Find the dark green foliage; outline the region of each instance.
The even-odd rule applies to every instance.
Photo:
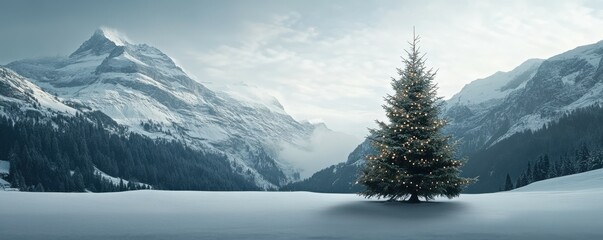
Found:
[[[435,73],[426,69],[424,60],[418,50],[418,36],[411,43],[411,48],[406,59],[404,59],[405,69],[398,69],[400,79],[392,79],[392,86],[395,93],[384,98],[387,103],[383,106],[389,121],[385,122],[377,121],[379,128],[371,130],[371,141],[378,153],[367,156],[367,161],[358,182],[367,188],[360,194],[369,197],[388,198],[392,200],[409,198],[409,202],[418,202],[420,196],[428,200],[438,196],[444,196],[451,198],[459,195],[465,185],[469,184],[473,180],[459,177],[462,161],[454,159],[453,149],[449,145],[450,137],[442,134],[441,130],[445,123],[438,116],[440,107],[438,103],[440,99],[436,95],[436,87],[433,83]]]
[[[538,181],[546,179],[550,177],[549,175],[550,171],[550,162],[547,154],[543,156],[541,156],[535,164],[531,175],[533,181]]]
[[[507,174],[506,177],[504,189],[504,191],[508,191],[513,189],[514,187],[513,182],[512,184],[511,178],[509,174]]]
[[[155,140],[137,134],[117,135],[106,130],[108,122],[104,118],[91,123],[90,119],[97,119],[91,113],[86,116],[71,117],[57,116],[45,121],[33,118],[23,118],[16,122],[0,116],[0,159],[8,159],[11,163],[11,167],[9,179],[13,186],[23,190],[42,191],[80,192],[86,189],[97,192],[130,190],[147,188],[132,182],[141,182],[149,184],[158,189],[187,190],[255,190],[255,186],[232,170],[225,156],[200,152],[191,149],[178,142],[163,140]],[[95,167],[112,176],[130,180],[129,184],[114,184],[95,173]],[[119,126],[113,126],[113,129],[119,130]]]
[[[76,168],[73,175],[72,174],[73,180],[73,185],[74,191],[81,192],[85,190],[85,185],[84,178],[79,168]]]
[[[589,170],[590,164],[590,153],[586,144],[583,144],[580,148],[580,149],[576,151],[576,167],[579,172],[584,172]]]

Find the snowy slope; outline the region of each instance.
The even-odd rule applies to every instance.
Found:
[[[257,108],[266,108],[273,112],[281,114],[287,114],[282,106],[278,100],[274,97],[266,93],[261,89],[255,86],[249,85],[244,83],[234,84],[213,84],[211,83],[206,86],[220,94],[224,94],[239,101],[244,104],[246,104],[250,107]]]
[[[564,114],[576,109],[603,103],[603,69],[601,59],[603,55],[603,41],[597,43],[579,47],[545,60],[529,60],[508,73],[499,72],[487,78],[474,81],[464,87],[461,91],[446,102],[444,116],[450,120],[446,130],[457,138],[461,140],[461,150],[466,154],[482,148],[486,148],[517,133],[529,130],[538,130],[545,124],[558,119]]]
[[[535,182],[524,187],[513,190],[515,192],[547,191],[566,191],[589,190],[595,190],[603,188],[603,169],[594,170],[582,173],[549,179],[544,181]]]
[[[291,158],[281,153],[292,147],[304,152],[312,152],[312,137],[318,133],[314,125],[299,122],[289,116],[274,98],[255,92],[232,91],[214,92],[190,77],[168,56],[156,48],[143,44],[134,44],[114,30],[100,28],[70,56],[23,60],[10,63],[8,67],[28,78],[49,92],[55,93],[62,98],[94,110],[103,112],[118,123],[129,127],[130,131],[156,138],[174,139],[201,150],[222,153],[228,156],[233,169],[255,181],[259,187],[274,188],[292,181],[298,180],[299,176],[315,170],[306,167],[316,165],[327,166],[333,162],[328,154],[304,159]],[[351,142],[348,148],[339,150],[343,156],[354,147]]]
[[[557,187],[557,179],[540,182],[538,186],[528,191],[528,187],[511,192],[488,194],[462,195],[454,200],[440,199],[432,203],[416,204],[389,203],[365,199],[353,194],[323,194],[303,192],[193,192],[139,191],[115,193],[46,193],[0,192],[0,231],[6,239],[145,239],[153,238],[178,239],[449,239],[599,239],[603,238],[603,231],[600,226],[600,219],[603,214],[603,205],[599,202],[603,197],[603,171],[594,171],[585,174],[565,177],[563,181],[566,185]],[[572,184],[581,190],[575,190],[567,184]]]
[[[73,115],[78,111],[64,104],[60,98],[53,96],[49,94],[33,83],[9,69],[0,66],[0,114],[9,114],[9,107],[13,111],[17,108],[22,112],[30,110],[46,115],[56,112],[71,115]]]
[[[540,65],[545,60],[537,59],[530,59],[508,72],[498,72],[486,78],[475,80],[464,86],[462,90],[447,101],[446,107],[449,108],[455,105],[463,105],[473,107],[477,107],[481,105],[502,100],[515,90],[524,88],[527,81],[528,80],[533,77]]]

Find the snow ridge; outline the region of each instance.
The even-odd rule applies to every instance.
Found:
[[[508,96],[512,91],[524,88],[526,81],[533,77],[540,64],[545,60],[539,59],[530,59],[508,72],[498,72],[488,77],[482,79],[478,79],[464,86],[462,90],[447,101],[447,107],[454,105],[479,105],[494,100],[501,100]]]
[[[118,46],[125,46],[128,42],[126,37],[120,33],[115,29],[113,29],[106,27],[101,27],[94,33],[101,35]]]
[[[45,115],[51,114],[48,110],[55,112],[73,115],[78,111],[70,106],[65,105],[59,97],[56,97],[46,92],[36,85],[11,70],[4,67],[0,67],[0,85],[2,88],[0,91],[0,101],[16,103],[20,106],[23,111],[28,110],[33,110],[47,114]],[[0,110],[3,109],[2,104],[0,104]]]

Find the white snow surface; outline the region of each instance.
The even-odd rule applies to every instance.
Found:
[[[245,239],[442,239],[450,240],[493,239],[603,239],[600,219],[603,214],[603,169],[590,172],[536,183],[515,191],[486,194],[466,194],[452,200],[442,199],[422,204],[391,203],[375,200],[368,200],[353,194],[327,194],[303,192],[205,192],[175,191],[138,191],[115,193],[54,193],[0,192],[0,229],[3,239]]]

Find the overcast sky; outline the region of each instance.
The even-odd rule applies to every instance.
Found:
[[[421,49],[427,53],[428,65],[439,70],[436,79],[441,97],[449,98],[466,84],[476,79],[486,77],[498,71],[508,71],[529,58],[547,58],[575,47],[603,40],[603,1],[460,1],[311,1],[256,1],[1,1],[0,14],[0,65],[24,58],[70,54],[100,26],[113,28],[125,34],[133,43],[147,43],[165,52],[196,79],[211,88],[219,89],[225,85],[245,83],[276,97],[290,114],[299,120],[323,121],[332,129],[362,137],[377,118],[382,119],[382,97],[389,92],[390,77],[395,77],[395,67],[401,67],[400,57],[412,35],[413,25],[422,38]]]

